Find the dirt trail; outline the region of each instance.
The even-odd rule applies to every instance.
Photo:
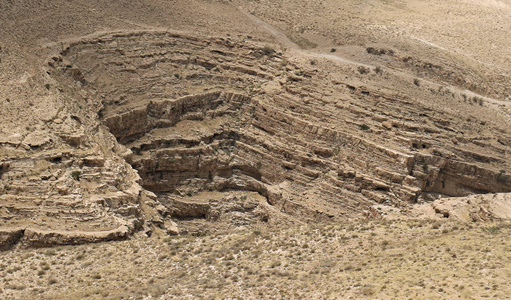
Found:
[[[332,60],[338,61],[343,63],[372,68],[376,66],[369,65],[354,61],[335,55],[320,53],[307,50],[304,50],[298,45],[289,39],[284,33],[267,23],[252,14],[245,11],[240,8],[237,8],[239,12],[246,16],[249,20],[259,26],[266,31],[275,37],[275,39],[279,42],[284,46],[301,52],[301,53],[309,56],[325,58]]]
[[[268,32],[275,37],[275,39],[285,46],[286,47],[296,49],[300,49],[299,45],[293,42],[283,33],[267,23],[250,13],[245,11],[238,7],[237,9],[240,13],[244,15],[253,23],[254,23]]]

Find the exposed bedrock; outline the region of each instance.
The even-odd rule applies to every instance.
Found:
[[[438,156],[418,156],[413,173],[418,180],[418,184],[421,188],[423,192],[431,192],[454,197],[467,196],[473,194],[496,193],[502,193],[509,192],[510,188],[510,176],[505,174],[505,171],[498,171],[490,170],[486,168],[463,162],[442,158]]]
[[[141,206],[142,187],[136,182],[139,177],[125,161],[102,157],[90,149],[85,151],[76,150],[80,155],[74,156],[68,151],[44,151],[39,154],[34,154],[31,159],[19,158],[10,160],[8,169],[2,176],[0,200],[0,249],[7,249],[18,244],[24,246],[35,247],[96,242],[111,240],[124,239],[139,229],[144,223]]]
[[[331,78],[331,69],[323,70],[308,62],[283,55],[270,48],[239,40],[204,38],[161,32],[139,32],[128,34],[115,34],[72,44],[51,62],[55,75],[61,81],[80,85],[86,98],[96,110],[102,122],[121,143],[132,151],[123,156],[139,173],[142,187],[157,194],[170,213],[180,218],[205,216],[212,206],[213,198],[197,202],[196,195],[210,191],[226,192],[239,191],[256,192],[266,199],[266,203],[277,210],[305,220],[351,217],[367,212],[376,203],[402,207],[434,195],[463,196],[476,193],[511,192],[511,177],[505,173],[509,168],[511,135],[509,131],[487,122],[477,122],[463,114],[455,114],[431,103],[441,101],[461,101],[452,93],[448,95],[433,94],[427,89],[414,88],[413,96],[381,87],[388,84],[385,77],[373,77],[375,87],[364,84],[366,79],[352,67],[336,67],[336,78]]]

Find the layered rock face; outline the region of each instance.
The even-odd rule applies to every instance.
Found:
[[[7,141],[2,144],[3,157],[1,162],[0,209],[0,249],[6,249],[16,244],[35,247],[112,240],[125,238],[137,230],[143,224],[140,201],[143,190],[137,182],[138,174],[121,158],[116,155],[121,149],[111,134],[96,124],[95,131],[84,125],[87,115],[68,115],[61,108],[47,125],[50,129]]]
[[[62,47],[59,53],[47,60],[45,70],[55,81],[46,87],[58,101],[49,103],[35,128],[26,128],[26,134],[1,135],[0,184],[0,248],[7,249],[14,245],[39,246],[93,242],[125,238],[144,228],[149,235],[152,224],[171,234],[194,230],[194,219],[236,226],[264,223],[278,224],[379,216],[382,204],[405,214],[411,203],[434,200],[440,196],[454,197],[511,191],[509,115],[498,113],[489,99],[439,83],[412,80],[405,70],[365,66],[329,56],[253,43],[249,37],[202,37],[170,32],[137,31],[101,35],[94,38],[80,39]],[[399,60],[401,54],[395,51],[392,58]]]
[[[371,208],[376,203],[404,209],[407,204],[435,198],[439,195],[459,197],[472,194],[511,191],[511,176],[505,172],[509,170],[511,135],[509,128],[501,128],[489,118],[474,115],[476,110],[488,110],[483,102],[474,101],[464,93],[432,82],[412,83],[396,72],[337,63],[321,58],[282,53],[240,38],[204,38],[168,32],[134,32],[107,35],[74,43],[50,61],[53,74],[65,87],[64,93],[79,93],[118,141],[129,149],[123,156],[139,174],[144,188],[155,193],[168,213],[177,218],[218,218],[219,212],[240,212],[231,218],[249,215],[251,220],[267,221],[284,213],[302,221],[319,220],[379,214]],[[262,198],[244,195],[232,196],[233,191],[259,194]],[[218,202],[230,209],[218,209]],[[248,198],[257,199],[244,206]],[[117,171],[113,177],[123,174]]]
[[[149,0],[125,5],[118,1],[65,1],[56,5],[54,1],[0,1],[0,120],[0,249],[93,242],[128,238],[134,234],[193,232],[258,225],[330,220],[339,223],[362,217],[447,217],[473,221],[509,218],[506,207],[510,193],[511,102],[506,22],[505,8],[483,3],[464,6],[452,0],[424,6],[424,0],[404,3],[364,3],[340,1],[177,1]],[[458,14],[449,14],[455,6]],[[475,17],[486,22],[472,22]]]

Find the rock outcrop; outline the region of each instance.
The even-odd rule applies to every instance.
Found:
[[[431,205],[436,214],[440,215],[445,218],[449,218],[464,222],[493,221],[505,221],[511,219],[511,197],[509,193],[505,194],[496,194],[474,195],[463,198],[442,198],[431,203]]]
[[[142,186],[158,195],[160,201],[179,218],[204,216],[203,208],[173,210],[177,198],[191,197],[203,191],[254,191],[266,198],[268,203],[281,211],[304,220],[325,219],[352,216],[366,212],[375,202],[400,207],[439,195],[462,196],[478,193],[511,192],[511,179],[500,170],[509,168],[509,151],[504,141],[510,141],[510,133],[489,123],[454,113],[435,104],[439,101],[454,102],[463,105],[463,95],[455,92],[440,93],[425,84],[420,88],[415,86],[409,94],[381,87],[390,79],[375,74],[367,75],[354,68],[338,67],[343,79],[329,78],[327,71],[309,63],[248,42],[217,38],[203,38],[165,32],[139,32],[127,34],[117,34],[72,44],[53,60],[58,77],[71,79],[90,95],[102,122],[118,140],[132,151],[124,157],[140,173]],[[376,82],[374,86],[367,85],[365,76]]]
[[[510,158],[511,131],[488,116],[493,112],[483,104],[467,103],[464,93],[430,82],[422,82],[420,86],[405,80],[397,73],[366,69],[340,62],[334,64],[328,58],[312,57],[286,52],[240,39],[192,36],[165,31],[137,31],[101,35],[72,42],[47,61],[46,71],[51,75],[64,105],[49,109],[43,124],[26,134],[0,135],[3,156],[0,160],[0,246],[5,249],[17,244],[28,246],[83,243],[126,238],[138,230],[151,234],[152,226],[170,234],[188,231],[186,221],[197,219],[223,222],[232,226],[244,226],[255,223],[304,222],[375,216],[374,204],[405,208],[413,203],[432,200],[440,196],[460,196],[511,191]],[[486,113],[475,117],[476,109]]]

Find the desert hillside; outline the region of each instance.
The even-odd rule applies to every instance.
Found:
[[[72,290],[82,298],[190,298],[298,299],[483,297],[502,298],[510,291],[506,278],[505,239],[511,214],[511,48],[511,1],[417,1],[208,0],[186,1],[0,1],[0,250],[1,294],[9,299],[66,297]],[[135,283],[113,273],[126,255],[135,262],[125,270],[145,273],[152,281]],[[438,250],[442,259],[450,255],[462,272],[447,273],[428,253]],[[469,261],[494,252],[492,266]],[[432,275],[438,272],[457,277],[445,285]],[[408,282],[405,272],[417,272],[418,282]],[[494,283],[484,286],[474,281],[491,277]],[[89,275],[67,278],[77,268]],[[123,291],[118,282],[141,287]],[[420,262],[402,247],[426,257]],[[105,251],[111,259],[93,263]],[[381,277],[390,272],[396,281],[387,282]],[[214,249],[232,243],[231,250]],[[349,254],[358,262],[348,265]],[[272,290],[267,282],[278,282]],[[362,253],[356,259],[353,248]],[[325,284],[313,286],[317,279]]]

